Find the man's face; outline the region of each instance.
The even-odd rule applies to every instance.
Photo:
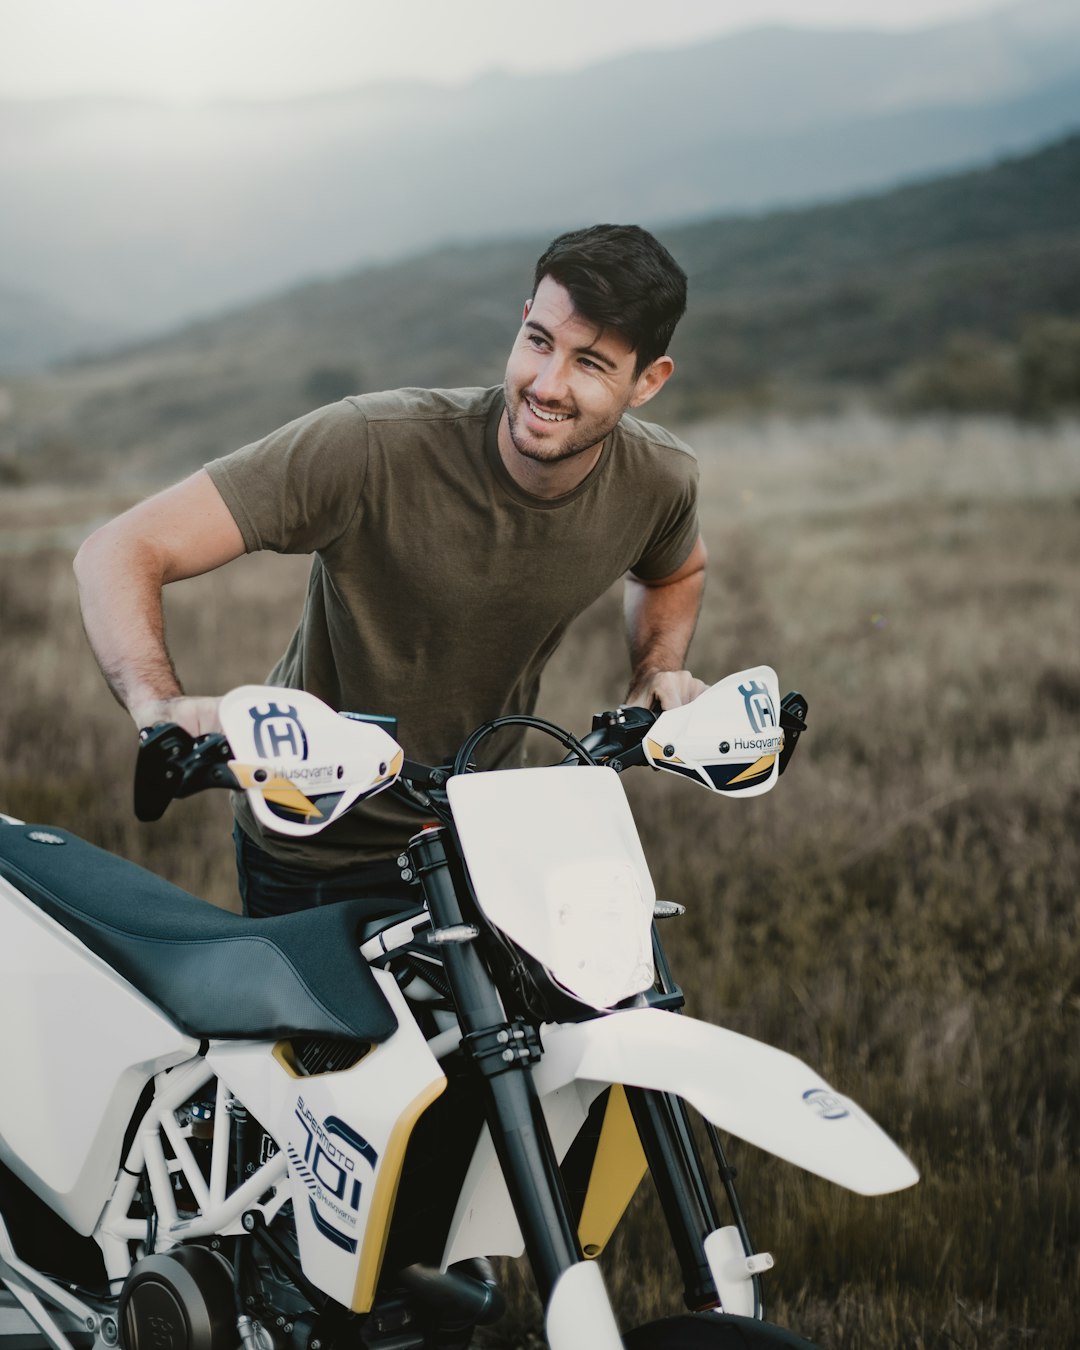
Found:
[[[507,363],[504,388],[509,436],[517,453],[531,460],[552,464],[575,457],[600,444],[613,429],[626,409],[646,401],[667,376],[654,387],[649,368],[638,378],[635,374],[635,352],[621,335],[597,327],[577,313],[565,288],[548,275],[542,279],[531,302],[526,305],[523,322]]]

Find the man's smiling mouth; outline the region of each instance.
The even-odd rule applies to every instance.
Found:
[[[567,413],[558,413],[546,411],[540,408],[527,397],[525,397],[525,401],[532,413],[542,420],[552,422],[560,422],[564,420],[568,420],[572,415]]]

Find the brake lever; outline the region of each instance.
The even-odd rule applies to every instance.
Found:
[[[649,709],[635,705],[621,706],[615,709],[594,714],[590,732],[581,743],[596,759],[617,772],[629,767],[647,763],[643,742],[645,733],[654,723],[658,714]]]

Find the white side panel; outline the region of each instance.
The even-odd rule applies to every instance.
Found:
[[[393,977],[385,971],[372,971],[398,1018],[398,1030],[348,1071],[296,1078],[275,1055],[272,1043],[213,1043],[206,1057],[218,1076],[286,1151],[302,1267],[309,1280],[335,1300],[361,1311],[374,1289],[401,1158],[414,1121],[445,1086],[445,1077],[425,1042]]]
[[[179,1031],[158,1009],[73,936],[0,877],[0,1143],[0,1158],[78,1232],[89,1236],[110,1193],[119,1166],[123,1136],[144,1084],[157,1072],[188,1059],[198,1051],[198,1042]]]
[[[905,1155],[855,1102],[839,1094],[796,1057],[735,1032],[655,1009],[632,1009],[581,1024],[544,1029],[545,1062],[563,1081],[579,1078],[666,1091],[682,1097],[716,1125],[796,1165],[863,1195],[885,1194],[917,1182],[919,1174]]]
[[[545,1319],[546,1340],[551,1350],[623,1350],[623,1345],[605,1288],[599,1265],[595,1262],[583,1262],[565,1271],[556,1283],[549,1301]]]

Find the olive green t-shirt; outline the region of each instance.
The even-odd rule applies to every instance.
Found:
[[[514,482],[498,454],[497,431],[504,405],[502,388],[452,390],[409,389],[353,397],[315,411],[206,467],[241,531],[246,549],[315,554],[300,624],[267,683],[309,690],[335,709],[395,715],[406,757],[429,764],[445,763],[475,726],[492,717],[533,710],[543,668],[572,620],[628,570],[645,581],[668,576],[687,559],[696,539],[696,461],[686,446],[661,428],[624,416],[586,480],[556,500],[533,497]],[[242,828],[271,854],[325,869],[397,854],[421,821],[409,806],[384,792],[308,841],[263,834],[243,798],[237,797],[236,813]],[[499,763],[516,762],[521,745],[503,741]]]

